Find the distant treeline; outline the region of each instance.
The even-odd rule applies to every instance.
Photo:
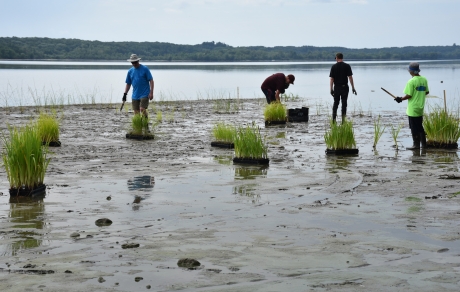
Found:
[[[266,47],[261,46],[235,47],[219,42],[205,42],[195,45],[185,45],[157,42],[105,42],[74,39],[30,38],[6,37],[0,37],[0,59],[19,59],[42,60],[46,59],[65,60],[126,60],[132,53],[136,53],[145,61],[277,61],[333,61],[336,52],[342,52],[347,60],[431,60],[460,59],[460,47],[455,44],[448,46],[393,47],[373,49],[353,49],[341,47],[288,46]]]

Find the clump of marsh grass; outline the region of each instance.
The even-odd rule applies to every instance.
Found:
[[[234,141],[235,157],[239,158],[250,159],[267,159],[268,154],[268,150],[261,136],[259,127],[252,124],[252,126],[242,127],[238,127]]]
[[[8,126],[9,132],[8,137],[2,133],[2,138],[4,147],[2,153],[3,164],[5,168],[7,176],[11,189],[25,189],[32,190],[43,185],[45,175],[50,159],[47,158],[48,146],[42,146],[42,139],[35,125],[30,124],[20,128],[12,127]]]
[[[326,145],[328,149],[336,150],[347,149],[352,149],[356,148],[356,144],[354,136],[353,125],[351,121],[345,121],[340,124],[330,122],[330,130],[326,131],[324,136]]]
[[[423,123],[427,138],[430,142],[430,144],[434,144],[436,146],[453,144],[457,143],[457,142],[460,137],[460,130],[459,117],[449,113],[439,107],[433,109],[430,113],[425,115]]]
[[[37,130],[43,142],[47,144],[51,142],[58,142],[59,140],[59,122],[57,118],[56,119],[55,114],[50,114],[45,112],[41,112],[37,120],[36,124]]]
[[[161,111],[157,111],[156,114],[156,119],[158,123],[161,123],[163,120],[163,116]]]
[[[286,106],[278,102],[273,102],[265,106],[264,111],[264,115],[265,121],[271,122],[276,121],[286,121],[286,115],[287,117],[286,110]]]
[[[386,127],[387,126],[382,126],[381,121],[381,116],[379,115],[377,120],[374,120],[374,139],[373,148],[375,149],[377,145],[377,144],[381,137]]]
[[[396,150],[398,150],[398,146],[397,139],[399,135],[399,133],[403,125],[402,123],[397,126],[399,127],[394,127],[391,123],[391,131],[390,129],[391,135],[395,144],[395,145]]]
[[[136,114],[132,117],[131,121],[131,125],[132,129],[131,134],[136,135],[142,135],[148,131],[149,119],[149,118],[143,115],[139,114]]]
[[[233,143],[234,140],[236,135],[236,130],[235,126],[221,122],[218,122],[217,124],[213,126],[212,130],[212,134],[213,134],[215,140],[220,142]]]

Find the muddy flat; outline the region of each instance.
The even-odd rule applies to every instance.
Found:
[[[374,151],[373,146],[375,113],[351,113],[359,154],[350,156],[326,155],[324,137],[330,113],[310,107],[309,123],[290,123],[265,127],[263,116],[264,99],[231,101],[231,108],[212,100],[155,103],[151,113],[152,121],[160,110],[164,119],[154,128],[154,140],[126,139],[132,111],[116,112],[120,105],[80,105],[66,106],[57,110],[61,123],[60,147],[49,148],[51,161],[45,178],[46,196],[28,202],[10,198],[8,181],[3,167],[0,173],[0,291],[458,291],[460,286],[460,189],[459,157],[456,150],[407,151],[403,147],[412,145],[404,108],[399,112],[380,112],[382,124],[388,126]],[[233,164],[234,150],[211,147],[211,129],[219,120],[244,126],[255,121],[268,145],[269,166]],[[7,134],[7,125],[23,125],[39,115],[35,107],[0,109],[1,129]],[[398,139],[398,152],[389,130],[402,122],[403,126]],[[302,101],[288,102],[288,109],[311,105]],[[190,266],[177,265],[180,260],[194,263]]]

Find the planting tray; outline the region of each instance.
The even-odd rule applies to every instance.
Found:
[[[233,157],[233,163],[245,164],[268,165],[269,163],[269,159],[267,158],[256,159],[244,158],[239,158],[235,157],[234,159]]]
[[[26,197],[34,197],[41,196],[45,195],[46,191],[46,185],[43,184],[34,189],[26,188],[10,188],[9,191],[11,197],[19,197],[17,196]]]
[[[213,141],[212,143],[211,141],[211,146],[216,147],[222,148],[233,149],[234,147],[234,143],[228,142]]]
[[[358,149],[326,149],[326,151],[325,151],[327,155],[356,155],[360,152],[359,151]]]
[[[433,148],[442,149],[457,149],[458,147],[458,143],[453,143],[447,144],[449,143],[443,143],[432,141],[427,141],[427,148],[435,149]]]
[[[139,135],[127,133],[126,136],[127,139],[142,140],[149,140],[154,139],[154,135],[142,135],[144,134]]]
[[[275,125],[279,125],[286,124],[286,121],[265,121],[265,126]]]
[[[301,107],[303,108],[288,109],[288,121],[291,122],[308,122],[309,118],[309,108],[307,107]]]
[[[59,147],[61,146],[61,142],[59,141],[50,141],[49,143],[45,142],[42,142],[42,145],[48,145],[50,147]]]

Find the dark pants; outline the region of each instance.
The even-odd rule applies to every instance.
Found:
[[[411,131],[412,136],[418,136],[421,134],[419,133],[424,133],[423,122],[423,116],[418,117],[414,117],[408,116],[409,122],[409,124]]]
[[[263,92],[266,98],[268,104],[269,104],[274,101],[276,101],[275,94],[276,93],[269,89],[262,89]]]
[[[347,101],[349,90],[349,89],[348,85],[340,86],[336,86],[335,84],[334,89],[334,94],[333,115],[333,119],[335,120],[337,116],[337,112],[340,101],[341,101],[342,106],[341,111],[342,116],[346,116],[347,106]]]

